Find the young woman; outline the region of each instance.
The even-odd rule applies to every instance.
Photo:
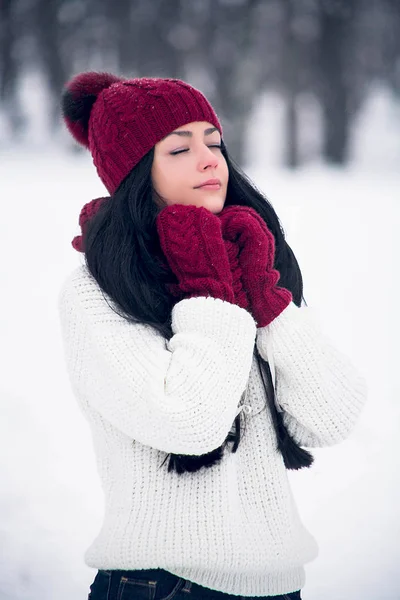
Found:
[[[288,483],[287,470],[310,466],[313,458],[305,448],[339,443],[351,432],[365,399],[365,383],[346,358],[337,350],[314,323],[303,300],[301,272],[271,205],[232,163],[223,142],[220,121],[205,96],[185,82],[171,79],[122,79],[109,74],[82,73],[67,83],[63,97],[63,117],[74,138],[90,150],[99,175],[111,195],[85,204],[80,216],[82,234],[73,240],[74,249],[84,253],[85,262],[68,277],[60,293],[59,305],[67,366],[73,389],[91,428],[105,499],[103,528],[85,555],[86,564],[98,570],[89,595],[90,600],[262,598],[298,599],[305,580],[304,565],[318,555],[315,541],[302,524]]]

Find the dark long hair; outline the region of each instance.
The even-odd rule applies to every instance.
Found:
[[[132,322],[144,323],[155,328],[167,340],[172,337],[171,312],[177,300],[167,290],[167,284],[176,281],[172,273],[165,268],[156,227],[156,218],[162,207],[156,202],[151,177],[154,149],[152,149],[131,172],[121,184],[110,200],[103,202],[95,215],[88,223],[83,241],[86,265],[104,293],[110,297],[114,305],[110,305],[120,316]],[[246,205],[256,210],[264,220],[275,238],[276,249],[274,266],[280,273],[279,285],[291,291],[294,303],[299,307],[303,299],[303,285],[301,272],[295,256],[285,239],[284,231],[271,204],[231,160],[223,143],[222,153],[228,163],[229,179],[225,205]],[[260,355],[255,344],[255,353],[258,361],[277,438],[277,451],[281,452],[285,465],[289,469],[297,469],[310,466],[314,459],[309,452],[299,447],[286,430],[281,413],[276,410],[274,390],[269,365]],[[167,455],[161,467],[169,457],[168,472],[173,470],[179,473],[197,471],[203,467],[210,467],[221,460],[227,445],[232,444],[231,452],[236,452],[241,438],[241,419],[245,417],[240,412],[235,419],[231,430],[220,447],[204,455]]]

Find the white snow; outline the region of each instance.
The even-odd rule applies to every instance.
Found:
[[[307,583],[302,595],[305,600],[397,600],[400,596],[400,527],[399,376],[399,319],[397,311],[400,212],[399,137],[390,99],[379,91],[359,120],[351,167],[346,170],[328,168],[316,162],[294,174],[277,167],[278,128],[257,134],[257,129],[250,130],[249,157],[252,167],[247,170],[274,205],[302,268],[306,301],[316,310],[324,329],[368,378],[369,401],[353,434],[346,442],[332,448],[315,450],[316,464],[312,469],[290,475],[303,519],[320,544],[320,556],[307,567]],[[1,308],[1,357],[2,361],[0,433],[1,446],[0,471],[0,599],[7,600],[66,600],[85,598],[96,572],[83,565],[83,554],[100,528],[103,496],[97,476],[88,425],[79,411],[66,374],[57,313],[57,296],[64,278],[83,258],[71,248],[71,240],[78,232],[78,213],[85,202],[105,193],[87,154],[72,154],[50,145],[29,143],[3,151],[0,158],[0,184],[2,203],[0,234],[2,301]],[[263,138],[268,137],[269,150],[264,147]]]

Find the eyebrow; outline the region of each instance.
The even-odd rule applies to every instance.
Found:
[[[193,133],[190,131],[186,131],[182,130],[180,131],[176,131],[172,132],[165,137],[169,137],[171,135],[176,135],[184,137],[193,137]],[[215,127],[211,127],[213,128],[209,128],[204,131],[204,135],[210,135],[216,131],[218,131],[219,130]]]

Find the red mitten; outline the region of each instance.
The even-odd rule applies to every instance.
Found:
[[[265,222],[255,210],[249,207],[235,205],[226,207],[219,215],[221,222],[223,236],[228,244],[235,243],[239,249],[238,260],[241,271],[241,281],[249,303],[250,310],[259,327],[264,327],[273,321],[292,301],[292,292],[276,286],[280,276],[279,272],[274,268],[275,248],[275,240],[273,235],[269,230]]]
[[[235,298],[235,303],[242,308],[248,309],[249,305],[248,299],[242,281],[242,272],[239,261],[239,253],[240,251],[238,246],[235,242],[225,239],[224,241],[228,256],[231,271],[233,280],[233,287]]]
[[[166,207],[157,216],[156,224],[162,250],[170,268],[178,279],[175,289],[184,297],[209,296],[234,303],[233,280],[227,253],[222,235],[220,219],[205,208],[188,205],[175,204]]]

